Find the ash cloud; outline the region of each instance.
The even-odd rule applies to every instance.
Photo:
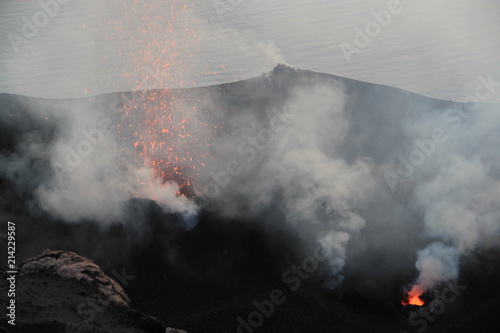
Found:
[[[174,183],[164,183],[156,177],[153,170],[146,165],[141,166],[133,163],[132,157],[126,149],[118,131],[122,109],[117,106],[118,99],[109,101],[110,108],[100,108],[95,98],[77,100],[43,101],[31,100],[20,107],[36,111],[22,115],[24,121],[31,116],[36,127],[21,135],[17,134],[21,139],[12,151],[7,151],[1,156],[2,176],[20,187],[29,189],[37,206],[56,218],[73,223],[85,221],[94,221],[103,225],[107,225],[127,220],[128,211],[124,204],[132,198],[143,198],[153,200],[167,213],[192,213],[196,211],[195,205],[186,198],[177,194],[179,187]],[[45,127],[51,127],[51,134],[43,139],[39,133]]]
[[[153,103],[164,105],[174,97],[178,102],[170,106],[174,112],[183,113],[188,119],[187,131],[193,134],[188,147],[181,145],[175,149],[181,158],[195,150],[204,157],[204,167],[191,172],[199,193],[196,200],[177,195],[179,187],[174,180],[159,179],[152,169],[144,168],[137,156],[141,150],[122,149],[134,145],[130,137],[135,129],[117,128],[143,124],[141,102],[123,123],[123,103],[133,103],[131,94],[104,95],[91,100],[39,101],[23,106],[37,112],[25,117],[33,123],[26,125],[8,113],[1,114],[9,131],[2,139],[9,148],[1,151],[1,176],[34,196],[34,202],[42,209],[67,222],[98,221],[105,225],[125,219],[128,213],[125,203],[134,196],[154,201],[165,212],[178,214],[186,231],[196,227],[198,210],[205,210],[225,221],[253,221],[264,230],[292,232],[300,239],[295,245],[297,252],[307,256],[319,245],[331,249],[331,255],[325,267],[318,271],[331,289],[338,286],[345,276],[355,287],[375,293],[387,285],[400,289],[401,276],[426,289],[459,276],[461,259],[484,249],[498,248],[500,212],[498,135],[500,128],[499,105],[480,103],[474,111],[466,104],[436,100],[392,88],[278,66],[273,71],[255,79],[207,88],[172,91]],[[398,170],[401,164],[413,162],[411,173],[400,174]],[[160,123],[153,126],[155,131],[162,131]],[[69,151],[68,147],[78,152],[80,159]],[[386,181],[388,171],[395,183]],[[206,128],[213,134],[208,142]],[[180,165],[188,168],[188,158]],[[35,161],[47,161],[40,164],[34,169]],[[277,237],[270,234],[269,243]]]
[[[438,283],[459,277],[459,258],[472,253],[477,250],[498,247],[498,238],[500,234],[500,209],[499,192],[500,186],[498,168],[498,155],[495,145],[500,127],[497,105],[482,104],[471,110],[464,110],[460,113],[464,119],[454,118],[454,124],[445,128],[448,139],[437,147],[430,164],[417,171],[414,196],[415,202],[421,210],[425,228],[425,233],[429,238],[437,241],[418,252],[417,267],[421,273],[416,283],[421,283],[428,289]],[[417,123],[414,128],[422,128],[425,124]]]
[[[220,147],[229,147],[220,152],[222,161],[233,161],[240,170],[240,174],[232,176],[224,170],[224,162],[216,170],[211,172],[212,181],[205,186],[206,194],[214,196],[210,206],[231,217],[245,218],[251,215],[265,219],[266,210],[280,210],[285,222],[293,227],[302,239],[304,248],[311,250],[320,244],[332,250],[329,266],[332,287],[336,284],[346,260],[345,247],[352,233],[359,233],[366,221],[359,211],[375,188],[376,180],[370,165],[370,159],[362,157],[346,162],[340,151],[352,126],[345,106],[347,97],[343,83],[339,81],[327,81],[303,77],[283,96],[276,92],[277,99],[285,97],[282,104],[272,104],[259,112],[243,112],[228,120],[228,126],[233,135],[228,139],[232,144],[221,138],[217,141],[215,151]],[[213,191],[218,186],[220,193]]]
[[[213,169],[210,181],[219,187],[210,204],[222,214],[239,217],[251,215],[262,217],[265,212],[279,210],[285,220],[302,238],[301,250],[305,253],[319,243],[336,249],[332,255],[329,267],[330,285],[336,286],[346,265],[350,273],[371,276],[363,288],[376,289],[399,274],[405,275],[413,265],[417,270],[416,283],[426,290],[442,282],[459,277],[461,257],[474,255],[476,251],[497,248],[500,229],[498,210],[498,155],[494,146],[498,131],[498,105],[483,102],[475,105],[437,100],[385,87],[316,75],[279,67],[270,75],[278,88],[283,81],[290,87],[283,96],[278,89],[273,91],[277,104],[271,103],[260,110],[245,110],[228,120],[228,126],[235,135],[231,136],[232,145],[220,139],[222,163]],[[403,160],[415,162],[410,173],[398,176],[397,186],[392,187],[385,176],[387,170],[396,171]],[[236,162],[242,170],[235,177],[224,171],[226,161]],[[273,131],[271,122],[279,113],[285,128],[281,131]]]

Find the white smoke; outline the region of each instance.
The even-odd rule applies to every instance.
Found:
[[[459,122],[457,117],[453,122],[455,126],[448,125],[446,129],[448,138],[430,157],[430,161],[417,170],[415,184],[415,201],[422,211],[426,236],[440,242],[431,244],[419,252],[416,266],[420,273],[417,282],[427,290],[438,283],[457,278],[459,274],[460,257],[467,255],[476,250],[499,245],[498,240],[500,233],[500,182],[498,168],[499,155],[496,146],[500,125],[500,119],[497,106],[484,104],[478,106],[474,112],[460,113],[466,117]],[[439,119],[432,116],[425,121],[415,124],[415,129],[428,128],[438,123]]]
[[[224,152],[225,161],[231,159],[239,162],[243,171],[241,176],[236,176],[228,180],[229,185],[221,190],[221,194],[213,200],[223,213],[246,218],[245,214],[258,214],[270,207],[278,208],[284,215],[285,220],[301,235],[306,247],[313,248],[319,244],[333,250],[328,261],[332,287],[336,285],[346,259],[346,247],[351,234],[359,232],[365,224],[365,218],[358,213],[371,194],[376,182],[368,159],[361,158],[348,162],[341,155],[340,150],[350,130],[350,122],[345,106],[347,98],[343,84],[338,81],[328,84],[319,80],[304,79],[293,88],[283,104],[283,111],[267,110],[268,122],[262,122],[263,115],[242,112],[241,116],[229,120],[230,129],[236,129],[229,145],[224,139],[218,142],[219,147],[239,147],[240,156],[226,148]],[[245,203],[245,210],[241,206],[241,202]]]
[[[359,274],[368,274],[376,287],[403,268],[408,271],[415,255],[419,274],[415,283],[424,290],[459,276],[461,259],[479,250],[498,247],[500,231],[500,155],[497,148],[500,119],[497,105],[480,104],[475,111],[467,111],[465,105],[440,102],[388,88],[306,73],[279,65],[276,70],[260,78],[199,92],[189,92],[185,105],[172,104],[176,121],[189,118],[186,130],[194,136],[195,147],[202,155],[208,155],[206,168],[197,170],[195,182],[203,187],[206,209],[234,220],[255,220],[263,225],[283,223],[300,237],[299,251],[308,251],[319,245],[333,250],[327,262],[331,288],[337,286],[348,269]],[[1,176],[15,181],[21,187],[33,186],[37,201],[45,210],[69,222],[92,220],[106,224],[119,221],[128,214],[124,206],[130,198],[153,199],[164,212],[177,213],[186,230],[195,228],[198,208],[190,199],[178,195],[179,185],[159,180],[152,169],[137,164],[137,152],[121,149],[123,144],[131,144],[129,136],[135,129],[117,131],[123,107],[101,110],[107,96],[94,104],[87,101],[68,101],[42,103],[30,107],[49,116],[56,125],[55,140],[47,145],[33,132],[27,133],[10,156],[2,155]],[[50,177],[37,178],[30,166],[32,160],[50,159]],[[140,123],[143,116],[142,103],[136,103],[128,123]],[[405,176],[398,173],[399,156],[414,164]],[[207,143],[204,129],[211,130],[223,123],[224,131],[213,131],[213,140]],[[394,190],[386,183],[385,170],[392,169],[395,179]],[[199,114],[210,114],[212,121],[207,123]],[[176,149],[182,155],[188,152],[179,145]],[[229,109],[224,116],[220,112],[223,108]]]
[[[20,181],[32,182],[34,178],[29,176],[29,161],[37,158],[34,152],[38,151],[38,159],[47,158],[50,162],[48,176],[43,177],[34,190],[34,196],[40,207],[52,215],[68,222],[95,221],[104,225],[123,221],[127,216],[124,204],[133,197],[154,200],[165,213],[183,213],[190,217],[185,219],[188,228],[192,228],[196,221],[197,208],[193,202],[185,197],[178,195],[179,187],[176,183],[165,183],[157,177],[148,164],[136,165],[126,145],[131,143],[122,139],[123,134],[117,131],[120,111],[119,107],[102,110],[98,109],[97,104],[83,100],[76,100],[72,102],[56,102],[48,109],[44,103],[35,104],[30,106],[58,125],[56,125],[54,140],[44,144],[27,136],[18,148],[16,153],[8,157],[2,164],[4,169],[15,169],[22,174],[16,178]],[[14,178],[11,172],[4,172],[10,179]],[[19,162],[25,166],[20,169]]]
[[[446,246],[441,243],[432,243],[424,249],[419,251],[417,255],[417,261],[416,266],[420,273],[416,283],[421,286],[425,290],[432,288],[438,282],[446,281],[458,278],[459,273],[458,264],[459,263],[457,250],[453,247]]]

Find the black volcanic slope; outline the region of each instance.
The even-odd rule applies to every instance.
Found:
[[[0,159],[0,222],[16,221],[17,261],[34,256],[46,249],[72,251],[91,259],[121,284],[131,300],[131,307],[156,318],[167,326],[183,329],[190,333],[204,332],[434,332],[497,332],[500,328],[498,317],[500,309],[500,254],[495,250],[477,251],[462,261],[460,279],[453,282],[466,288],[458,289],[456,299],[441,309],[404,308],[400,303],[402,288],[416,276],[415,252],[423,242],[420,238],[401,234],[408,239],[408,247],[401,249],[391,257],[378,249],[379,243],[366,240],[364,253],[354,246],[351,250],[354,263],[366,262],[365,270],[347,260],[344,283],[334,291],[324,287],[324,274],[312,274],[301,281],[300,289],[292,291],[282,279],[282,274],[305,257],[300,235],[284,222],[279,209],[242,218],[220,214],[208,204],[200,213],[198,226],[186,232],[178,215],[164,213],[155,202],[142,199],[132,199],[125,203],[130,218],[104,227],[92,220],[70,223],[43,210],[34,199],[33,192],[50,171],[50,161],[41,144],[42,154],[18,167],[26,171],[16,176],[16,169],[6,171]],[[423,107],[439,111],[464,107],[458,103],[433,99],[398,89],[278,66],[270,73],[254,79],[205,88],[170,91],[168,96],[213,106],[212,113],[222,108],[230,118],[245,112],[258,112],[283,104],[293,87],[308,81],[342,82],[348,97],[346,104],[353,125],[348,138],[350,143],[341,148],[346,160],[353,159],[360,154],[368,155],[375,163],[382,163],[391,155],[386,149],[402,136],[400,118],[418,119]],[[46,111],[52,108],[70,109],[75,105],[88,104],[109,111],[109,117],[117,122],[121,106],[135,96],[131,91],[88,98],[53,101],[0,93],[0,157],[13,156],[20,143],[31,137],[35,142],[50,143],[62,125]],[[254,320],[263,319],[258,328],[243,326],[238,330],[242,317],[246,322],[257,310],[255,303],[266,304],[274,290],[280,290],[285,301],[274,307],[268,317],[254,314]],[[6,270],[6,250],[0,253],[0,268]],[[363,213],[367,216],[381,214],[374,205]],[[435,295],[427,294],[427,300],[436,299]],[[406,188],[397,194],[403,199]],[[363,133],[363,142],[357,139],[359,133]],[[365,232],[374,232],[368,224]],[[416,227],[412,232],[417,233],[422,227]],[[123,279],[124,271],[129,278]]]

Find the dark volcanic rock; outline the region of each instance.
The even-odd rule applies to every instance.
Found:
[[[108,276],[91,260],[72,252],[46,250],[40,255],[26,260],[19,265],[19,273],[22,275],[52,273],[66,279],[71,279],[97,285],[100,294],[104,297],[99,297],[98,302],[104,305],[108,305],[112,302],[118,305],[123,305],[128,306],[130,301],[120,285]]]
[[[86,332],[99,333],[117,332],[130,333],[145,333],[184,332],[167,328],[157,320],[129,307],[130,300],[119,284],[108,276],[91,260],[72,252],[45,250],[42,254],[24,261],[18,265],[18,273],[16,277],[16,317],[15,326],[8,324],[3,310],[0,332],[73,333],[82,333]],[[0,291],[2,295],[7,295],[8,286],[6,282],[8,274],[3,272],[0,284]],[[0,307],[5,309],[8,303],[5,296],[0,301]]]
[[[421,123],[423,118],[444,115],[450,110],[470,113],[465,104],[433,99],[394,88],[279,66],[258,78],[215,86],[161,91],[123,92],[79,99],[47,100],[0,93],[0,183],[0,221],[16,221],[17,259],[35,256],[47,248],[56,248],[79,253],[92,258],[107,272],[125,264],[137,277],[125,287],[133,307],[156,317],[170,326],[179,327],[193,333],[237,332],[241,320],[263,320],[261,327],[239,330],[257,333],[295,332],[446,333],[500,332],[500,256],[489,251],[474,254],[460,267],[461,283],[468,288],[444,307],[425,307],[421,317],[412,317],[418,308],[401,308],[402,288],[416,277],[415,255],[429,240],[422,231],[424,218],[411,196],[414,185],[410,179],[385,202],[383,190],[363,212],[370,221],[349,243],[344,283],[333,292],[323,287],[322,268],[303,281],[295,292],[282,275],[294,266],[298,267],[311,252],[301,243],[302,235],[285,218],[282,186],[266,194],[276,196],[276,200],[258,214],[249,202],[257,199],[239,195],[222,202],[217,209],[210,206],[200,211],[198,225],[188,232],[182,225],[183,216],[165,214],[155,200],[132,198],[124,203],[125,216],[106,228],[87,217],[80,223],[69,223],[39,203],[36,190],[51,183],[54,171],[52,148],[71,128],[63,114],[76,110],[85,110],[91,118],[101,116],[111,120],[120,136],[116,151],[135,146],[134,131],[145,122],[146,109],[174,114],[173,100],[182,101],[184,108],[202,111],[197,117],[223,129],[216,134],[236,148],[213,145],[209,150],[214,165],[198,171],[206,176],[209,171],[225,170],[226,162],[236,158],[253,176],[231,177],[232,188],[250,188],[273,151],[265,148],[252,165],[237,150],[237,144],[258,133],[239,128],[248,115],[256,129],[269,127],[274,109],[282,111],[295,91],[318,83],[336,89],[340,81],[346,96],[345,109],[351,126],[344,143],[331,152],[351,165],[360,158],[382,172],[386,166],[394,165],[398,155],[407,157],[416,145],[405,124]],[[127,294],[91,261],[69,252],[46,252],[20,265],[16,294],[16,327],[19,332],[81,333],[86,332],[183,332],[166,328],[157,320],[129,308]],[[283,290],[286,302],[275,307],[269,317],[260,314],[255,304],[268,301],[271,291]],[[0,276],[0,307],[5,310],[7,289],[5,276]],[[0,333],[13,331],[1,310]],[[0,252],[0,268],[7,264],[7,250]],[[236,205],[227,212],[239,211],[235,218],[225,211],[227,202]],[[473,141],[480,149],[488,140],[477,137]],[[138,145],[131,153],[134,160],[142,150]],[[191,197],[195,191],[184,186],[185,195]],[[424,178],[432,178],[432,173],[421,172]],[[474,151],[467,143],[462,150]],[[206,145],[202,136],[196,142]],[[88,116],[82,111],[80,120]],[[127,112],[136,107],[138,112]]]

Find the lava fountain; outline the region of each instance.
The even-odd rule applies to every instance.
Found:
[[[153,170],[155,178],[165,183],[176,183],[179,187],[178,194],[193,197],[199,191],[199,187],[193,183],[198,173],[198,169],[205,166],[209,148],[216,135],[224,126],[223,122],[212,121],[214,111],[200,105],[200,99],[208,98],[201,92],[196,96],[184,96],[179,88],[168,90],[173,87],[195,86],[197,82],[185,82],[183,74],[189,69],[189,60],[194,56],[199,38],[196,32],[196,19],[190,13],[190,6],[183,0],[175,0],[168,3],[144,0],[116,4],[126,6],[127,16],[111,23],[114,27],[115,33],[113,38],[121,40],[124,50],[137,50],[123,55],[124,61],[129,63],[128,70],[122,73],[124,78],[132,88],[134,94],[127,96],[123,95],[122,121],[118,128],[125,155],[138,167]],[[121,55],[122,50],[114,50]],[[133,196],[140,195],[134,192]]]

